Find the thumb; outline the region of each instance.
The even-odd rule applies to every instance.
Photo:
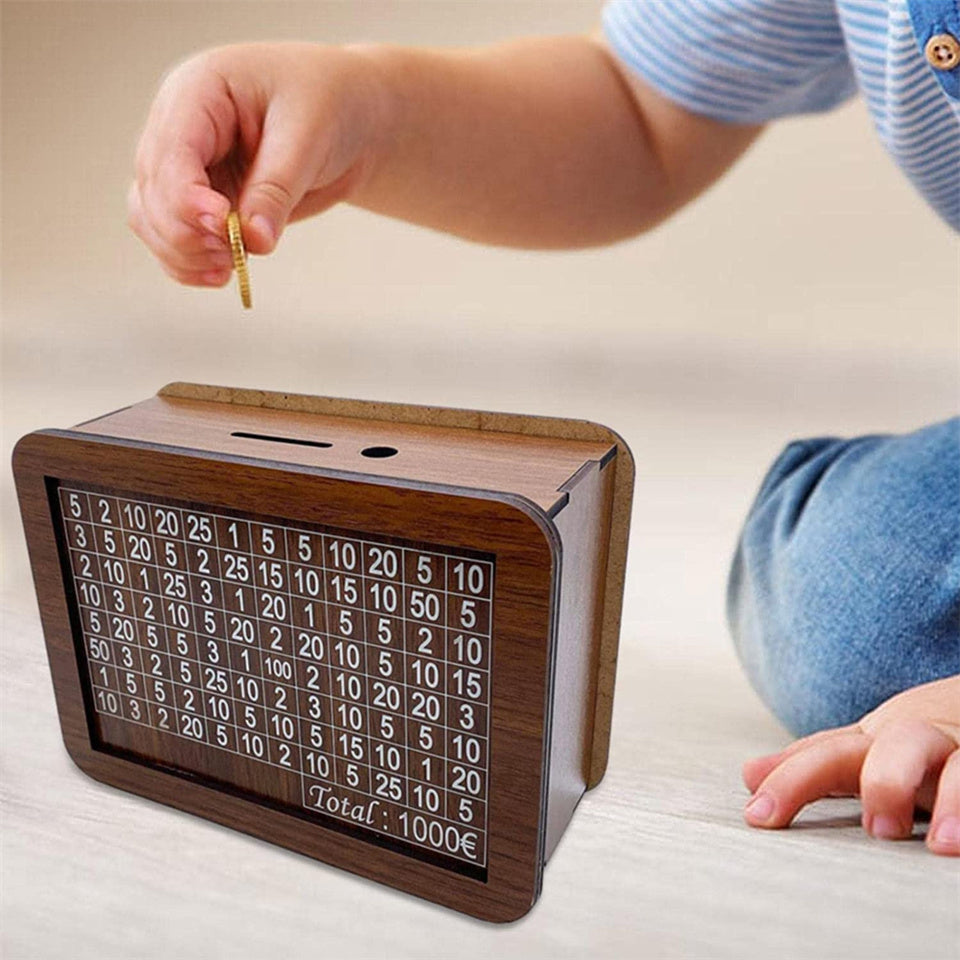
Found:
[[[243,186],[239,203],[239,210],[247,249],[253,254],[266,254],[272,252],[293,210],[306,193],[315,174],[316,136],[307,123],[293,112],[270,110],[265,118],[263,131],[258,149]]]

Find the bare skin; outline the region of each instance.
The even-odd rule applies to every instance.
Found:
[[[271,253],[289,222],[312,216],[341,201],[483,243],[542,249],[574,248],[611,243],[650,229],[711,185],[745,152],[762,127],[721,123],[689,113],[624,71],[597,37],[576,36],[515,41],[484,48],[447,51],[380,46],[338,47],[297,43],[239,45],[204,51],[169,72],[155,97],[137,150],[136,177],[128,196],[129,223],[170,275],[183,284],[220,287],[231,278],[225,223],[229,209],[239,208],[247,247],[253,254]],[[785,827],[803,805],[827,794],[861,793],[865,828],[875,836],[907,835],[915,801],[934,810],[927,844],[935,853],[960,853],[960,677],[902,693],[854,726],[800,740],[780,754],[747,762],[743,777],[754,795],[746,815],[751,826]]]
[[[230,277],[224,226],[227,211],[238,202],[248,248],[259,255],[272,251],[287,222],[316,214],[341,201],[488,244],[543,248],[572,248],[613,242],[648,229],[714,182],[750,144],[761,128],[722,124],[690,114],[638,83],[626,80],[601,44],[588,36],[529,40],[457,52],[375,46],[339,48],[308,44],[255,44],[206,50],[166,76],[151,108],[137,152],[136,179],[129,193],[129,223],[169,273],[185,284],[220,285]]]
[[[872,836],[884,839],[904,839],[912,834],[915,806],[932,813],[926,844],[933,853],[960,856],[960,675],[909,689],[892,698],[851,726],[822,731],[794,742],[780,753],[750,760],[743,767],[744,782],[753,795],[746,806],[745,819],[752,826],[768,828],[786,827],[804,806],[826,796],[860,796],[864,829]]]

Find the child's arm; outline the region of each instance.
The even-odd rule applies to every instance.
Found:
[[[476,50],[440,51],[377,46],[337,48],[308,44],[257,44],[222,48],[201,53],[169,74],[156,97],[137,153],[137,177],[129,196],[130,224],[173,276],[185,283],[219,284],[230,275],[223,220],[238,199],[248,247],[253,253],[269,253],[287,221],[311,215],[340,200],[482,242],[540,248],[577,247],[614,241],[651,227],[714,181],[747,147],[761,127],[723,123],[690,114],[636,79],[625,77],[601,42],[586,36],[518,41]]]
[[[960,856],[960,675],[910,689],[892,698],[851,726],[823,731],[797,741],[780,753],[748,761],[744,766],[743,778],[752,795],[744,815],[751,826],[774,828],[787,826],[804,805],[826,796],[859,795],[862,801],[864,827],[870,835],[893,840],[911,835],[915,806],[933,812],[926,845],[935,853]]]

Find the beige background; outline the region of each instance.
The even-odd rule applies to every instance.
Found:
[[[723,583],[737,528],[767,462],[791,436],[912,428],[956,411],[959,281],[956,239],[913,193],[878,145],[862,105],[778,125],[708,196],[651,235],[605,250],[547,255],[486,249],[346,208],[290,229],[275,256],[252,263],[255,310],[243,314],[233,288],[214,292],[177,288],[125,228],[124,197],[136,136],[159,77],[175,61],[208,44],[267,38],[468,44],[521,34],[578,31],[595,25],[599,3],[538,0],[452,2],[2,3],[2,397],[4,462],[18,436],[39,427],[66,426],[145,397],[173,379],[590,418],[611,424],[631,442],[639,471],[610,774],[583,804],[546,874],[544,898],[527,920],[506,929],[487,928],[207,824],[95,784],[74,770],[61,749],[9,470],[2,472],[3,610],[3,947],[5,956],[483,956],[734,956],[739,955],[956,956],[957,873],[913,842],[892,847],[865,840],[855,822],[856,804],[830,804],[807,816],[807,828],[769,836],[752,833],[740,824],[739,761],[786,739],[741,678],[722,622]]]

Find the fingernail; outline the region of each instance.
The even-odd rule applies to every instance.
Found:
[[[225,245],[223,239],[218,236],[204,236],[202,239],[202,244],[206,249],[219,251],[225,249]]]
[[[748,803],[745,809],[745,814],[749,822],[755,824],[762,824],[767,822],[771,817],[774,811],[774,799],[767,794],[761,793],[754,796]]]
[[[220,222],[216,217],[209,213],[201,214],[199,219],[202,226],[209,232],[215,236],[220,237],[222,232]]]
[[[937,848],[960,851],[960,818],[953,816],[948,816],[939,822],[933,831],[932,842]]]
[[[272,245],[276,240],[276,232],[272,223],[264,216],[260,214],[256,214],[250,218],[250,226],[260,235],[267,238]]]
[[[205,283],[218,286],[223,284],[228,275],[225,271],[211,271],[204,274],[202,279]]]
[[[878,815],[873,819],[870,830],[872,836],[879,839],[898,839],[904,837],[904,832],[902,824],[894,818],[888,815]]]

